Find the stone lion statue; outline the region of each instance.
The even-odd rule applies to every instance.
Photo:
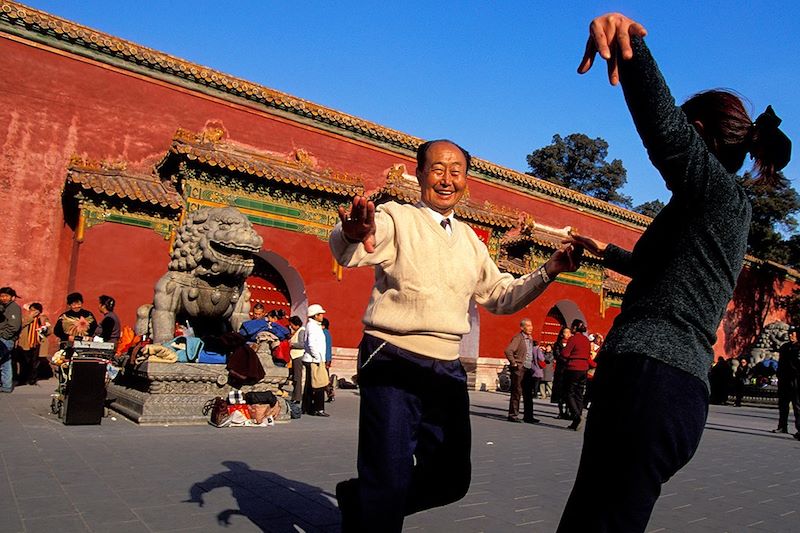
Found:
[[[751,362],[754,366],[763,360],[769,358],[777,359],[779,349],[784,343],[788,342],[788,335],[789,325],[784,322],[777,321],[766,325],[757,339],[751,351]]]
[[[262,248],[263,240],[254,230],[249,220],[234,207],[219,208],[203,208],[188,214],[178,230],[167,272],[155,285],[153,305],[141,306],[138,311],[137,332],[141,333],[146,330],[148,319],[151,323],[153,340],[157,343],[169,341],[173,336],[176,318],[187,318],[197,331],[197,325],[212,324],[219,325],[221,321],[229,320],[232,327],[237,330],[242,322],[248,319],[249,303],[249,292],[244,282],[254,269],[253,256]]]

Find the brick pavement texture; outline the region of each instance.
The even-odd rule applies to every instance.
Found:
[[[358,391],[339,391],[336,402],[328,405],[331,418],[309,417],[268,428],[140,427],[117,415],[105,417],[100,426],[64,426],[48,411],[53,380],[0,395],[0,451],[2,474],[0,481],[0,532],[111,532],[214,531],[339,532],[339,514],[333,493],[336,482],[355,475]],[[712,406],[703,441],[693,461],[665,485],[648,528],[648,532],[787,532],[800,530],[800,443],[789,436],[768,433],[778,424],[776,409]],[[554,406],[539,400],[535,406],[541,425],[510,424],[505,421],[508,396],[500,393],[471,392],[473,435],[473,481],[469,493],[461,502],[407,517],[406,531],[453,532],[554,531],[573,481],[583,435],[563,429],[567,422],[556,419]]]

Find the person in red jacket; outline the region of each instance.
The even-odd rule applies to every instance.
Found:
[[[567,363],[565,375],[567,402],[569,409],[573,416],[573,421],[567,428],[577,431],[580,425],[582,418],[583,403],[587,372],[591,368],[596,366],[591,357],[591,344],[586,334],[587,328],[583,320],[575,319],[571,326],[573,333],[562,353],[562,357]]]

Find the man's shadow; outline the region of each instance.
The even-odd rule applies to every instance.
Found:
[[[295,531],[297,525],[304,530],[328,529],[340,522],[340,515],[333,495],[317,487],[288,479],[271,472],[252,470],[246,463],[237,461],[223,461],[222,465],[228,469],[192,485],[189,491],[189,499],[185,502],[196,503],[202,508],[206,503],[203,496],[218,488],[229,487],[238,505],[238,509],[225,509],[217,514],[218,525],[229,526],[234,515],[244,516],[263,531]]]

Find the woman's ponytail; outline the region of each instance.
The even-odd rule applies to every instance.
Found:
[[[771,106],[753,122],[745,109],[741,97],[729,90],[715,89],[696,94],[684,103],[681,107],[690,123],[699,122],[702,126],[701,134],[709,149],[729,172],[736,173],[742,166],[748,152],[755,161],[755,180],[772,186],[779,178],[778,172],[789,163],[791,152],[791,143],[787,136],[778,128],[782,120],[776,116]]]
[[[775,113],[772,106],[768,106],[764,112],[758,117],[752,125],[748,151],[755,161],[756,173],[756,179],[768,184],[773,182],[777,177],[777,173],[787,165],[791,157],[791,141],[779,128],[782,121]]]

